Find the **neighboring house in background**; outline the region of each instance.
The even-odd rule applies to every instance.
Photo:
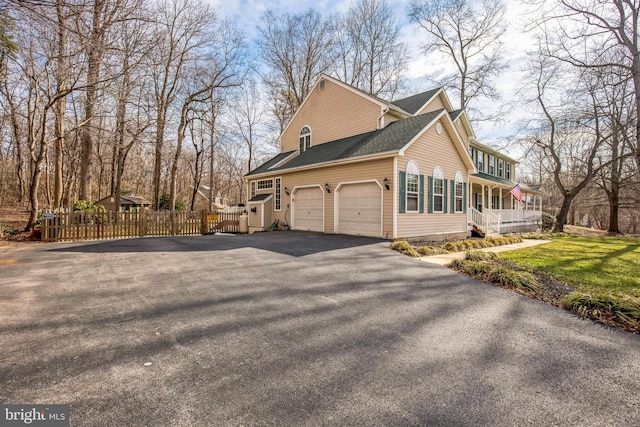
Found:
[[[282,152],[246,175],[250,232],[265,229],[276,219],[289,224],[292,229],[388,238],[407,238],[436,240],[467,237],[474,229],[484,235],[504,232],[507,228],[534,229],[541,213],[540,192],[521,186],[524,199],[537,201],[535,215],[520,214],[522,205],[513,201],[509,191],[515,186],[516,161],[476,142],[466,113],[462,110],[454,110],[444,90],[440,88],[391,102],[378,98],[328,76],[322,75],[280,136]],[[502,216],[510,221],[508,227],[501,221]]]
[[[137,211],[140,207],[150,208],[151,203],[143,197],[139,196],[129,195],[120,195],[121,205],[121,211]],[[107,211],[115,211],[116,208],[115,197],[116,196],[112,195],[104,198],[94,203],[94,205],[103,205]]]

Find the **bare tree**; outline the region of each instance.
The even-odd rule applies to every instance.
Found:
[[[80,199],[87,200],[91,198],[90,190],[93,141],[94,122],[96,111],[96,104],[101,82],[101,71],[103,59],[110,42],[109,32],[116,22],[129,19],[131,14],[140,6],[138,0],[96,0],[88,4],[89,9],[86,14],[82,14],[77,21],[77,32],[85,42],[85,49],[87,58],[86,89],[83,120],[85,124],[81,136],[82,146],[80,180]]]
[[[207,43],[205,30],[214,20],[213,10],[198,0],[163,0],[158,2],[157,9],[153,12],[156,16],[155,31],[156,43],[158,47],[154,52],[152,60],[154,89],[156,108],[156,118],[155,157],[153,173],[153,207],[158,207],[161,191],[162,170],[165,133],[169,112],[180,91],[185,67],[189,62],[196,60],[194,52]]]
[[[262,102],[256,85],[252,82],[244,87],[237,100],[237,103],[231,114],[235,127],[237,137],[246,145],[248,153],[247,172],[251,171],[256,141],[261,137],[262,125],[261,121],[265,113],[264,105]]]
[[[551,6],[551,10],[546,12],[542,22],[547,23],[552,19],[557,20],[553,30],[558,36],[554,38],[549,35],[551,41],[549,54],[574,66],[581,68],[617,68],[633,82],[635,106],[635,156],[637,167],[640,172],[640,10],[640,0],[561,0]],[[610,58],[616,58],[616,62],[611,62]]]
[[[171,169],[170,198],[170,208],[174,210],[176,198],[176,181],[179,162],[183,143],[190,120],[190,113],[195,105],[204,105],[213,95],[215,91],[236,87],[242,84],[244,74],[245,44],[243,34],[234,29],[227,21],[213,28],[210,36],[207,56],[193,69],[191,74],[194,78],[189,88],[189,93],[183,101],[177,135],[177,141],[175,154]]]
[[[269,71],[263,78],[273,99],[273,112],[283,126],[295,112],[309,93],[314,82],[320,74],[328,71],[333,60],[332,25],[328,20],[324,20],[317,12],[310,9],[306,12],[298,14],[287,14],[280,16],[275,15],[272,11],[268,11],[262,18],[262,23],[259,28],[260,37],[257,41],[262,59]]]
[[[458,93],[460,108],[467,108],[475,119],[481,118],[479,112],[474,108],[474,104],[483,98],[493,100],[499,98],[499,93],[494,81],[507,66],[502,54],[502,46],[501,37],[505,30],[504,16],[505,8],[501,0],[482,0],[479,4],[466,0],[412,0],[408,8],[408,14],[411,21],[419,25],[427,33],[427,40],[423,47],[426,54],[437,52],[450,61],[455,68],[454,72],[440,81],[440,83]]]
[[[544,167],[551,177],[562,200],[554,227],[554,231],[562,231],[567,221],[568,214],[574,199],[610,161],[602,162],[600,157],[602,145],[610,138],[610,129],[603,127],[598,115],[598,101],[595,94],[595,88],[600,82],[592,76],[583,74],[574,75],[563,68],[562,64],[542,54],[531,59],[529,78],[533,83],[527,89],[533,91],[528,100],[535,107],[538,117],[532,121],[534,131],[526,139],[527,143],[544,152]],[[566,89],[568,80],[578,89]]]
[[[336,59],[332,68],[334,74],[341,80],[359,88],[369,93],[389,99],[393,99],[401,86],[403,74],[406,65],[407,47],[400,39],[401,28],[394,16],[391,9],[386,0],[357,0],[350,8],[347,14],[338,21],[334,38],[337,51]]]

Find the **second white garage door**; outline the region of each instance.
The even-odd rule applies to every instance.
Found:
[[[324,232],[324,224],[323,219],[324,215],[323,202],[323,198],[324,194],[322,189],[318,187],[312,187],[310,188],[300,188],[295,190],[293,194],[293,228],[297,230]]]
[[[364,183],[348,184],[341,186],[338,192],[338,233],[343,234],[360,235],[364,236],[381,237],[382,233],[382,191],[378,184],[372,182],[370,183]]]

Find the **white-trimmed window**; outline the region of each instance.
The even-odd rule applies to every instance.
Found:
[[[281,210],[281,178],[279,177],[275,179],[275,199],[274,203],[276,212]]]
[[[489,155],[488,158],[488,174],[493,175],[495,174],[495,157],[491,155]]]
[[[301,130],[299,136],[299,150],[301,154],[303,152],[307,149],[311,147],[311,130],[308,126],[304,126]]]
[[[484,153],[481,151],[477,151],[477,167],[479,171],[480,172],[484,172]]]
[[[500,177],[504,177],[504,162],[502,159],[498,159],[498,176]]]
[[[417,164],[413,161],[409,161],[406,168],[406,212],[419,212],[419,168]]]
[[[455,201],[454,205],[456,213],[462,213],[464,210],[464,203],[463,199],[464,189],[463,175],[459,170],[455,176]]]
[[[273,180],[271,179],[267,179],[269,180],[260,180],[258,181],[257,186],[258,190],[268,189],[272,189],[273,187]]]
[[[506,168],[505,166],[506,176],[505,174],[506,179],[510,180],[511,178],[511,163],[507,162],[506,163]]]
[[[251,198],[255,197],[256,193],[256,181],[252,181],[251,184]]]
[[[434,170],[433,177],[433,212],[444,212],[444,174],[442,170],[439,166],[436,166]]]

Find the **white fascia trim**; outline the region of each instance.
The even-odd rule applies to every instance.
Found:
[[[398,158],[396,155],[393,162],[393,176],[392,180],[393,188],[393,229],[392,238],[396,239],[398,234],[397,230],[398,226],[398,211],[399,185],[398,181],[399,177],[398,170]]]
[[[299,154],[295,151],[288,156],[283,159],[277,163],[268,168],[269,170],[272,169],[276,168],[285,163],[294,157],[298,155]]]
[[[475,140],[476,136],[474,131],[471,125],[466,109],[463,109],[462,113],[458,116],[456,120],[458,120],[465,119],[463,120],[462,120],[462,124],[469,134],[469,138],[471,141],[471,139]]]
[[[455,135],[452,139],[455,146],[464,163],[467,165],[468,170],[471,170],[473,174],[477,171],[468,151],[446,109],[444,109],[430,122],[411,140],[401,149],[399,151],[399,155],[404,155],[406,150],[430,128],[434,124],[444,117],[446,117],[443,121],[450,135]]]
[[[414,116],[414,117],[421,114],[420,113],[425,106],[426,106],[441,93],[445,90],[441,87],[436,93],[430,98],[419,108],[417,110],[412,116]]]
[[[353,158],[336,160],[325,162],[312,164],[312,165],[303,166],[287,169],[278,170],[278,174],[282,174],[306,170],[310,170],[330,166],[348,164],[387,158],[396,156],[399,153],[396,151],[389,151],[385,152]],[[255,179],[266,176],[273,176],[271,173],[265,172],[257,175],[252,175],[252,179]]]

